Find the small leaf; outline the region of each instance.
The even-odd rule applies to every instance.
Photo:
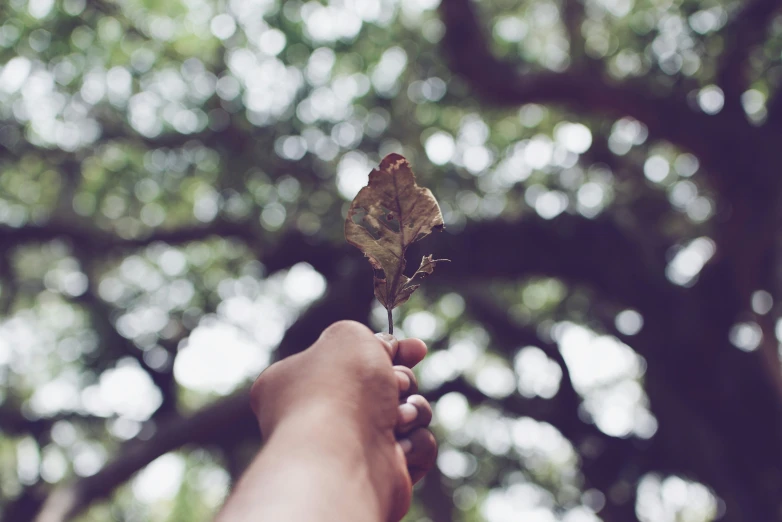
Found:
[[[447,262],[450,260],[444,259],[440,259],[436,260],[432,259],[432,255],[424,256],[418,269],[411,279],[414,279],[415,277],[420,275],[422,278],[429,274],[433,273],[434,268],[438,262]]]
[[[414,242],[444,228],[442,215],[436,200],[430,191],[416,184],[415,177],[406,159],[398,154],[390,154],[383,159],[378,168],[370,172],[368,185],[359,192],[351,204],[345,224],[345,235],[348,242],[361,250],[377,271],[382,271],[381,275],[375,274],[374,282],[375,296],[389,312],[395,307],[407,301],[420,284],[410,284],[415,277],[423,277],[432,273],[437,262],[448,261],[443,259],[434,260],[431,255],[424,257],[419,268],[411,279],[404,274],[406,249]],[[389,321],[389,332],[393,331],[393,326]]]

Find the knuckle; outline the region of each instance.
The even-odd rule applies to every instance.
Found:
[[[253,411],[257,416],[260,412],[260,407],[263,402],[264,390],[265,385],[264,384],[265,380],[262,374],[252,385],[250,389],[250,405]]]
[[[357,382],[361,383],[362,389],[387,389],[394,392],[394,396],[398,396],[396,385],[396,379],[390,366],[386,368],[378,364],[378,359],[366,351],[354,354],[354,364],[352,371]]]
[[[410,396],[417,393],[418,388],[415,376],[411,369],[403,366],[393,366],[394,371],[401,375],[403,375],[407,382],[407,387],[401,390],[402,396]]]
[[[253,411],[256,415],[260,415],[262,406],[266,401],[266,399],[269,395],[269,390],[276,379],[276,375],[279,371],[278,364],[274,364],[265,369],[253,383],[250,389],[250,404]]]
[[[348,320],[341,320],[332,324],[323,331],[324,336],[347,336],[372,335],[371,330],[366,326],[356,321]]]
[[[415,373],[411,370],[410,372],[411,376],[410,378],[411,382],[411,389],[410,393],[414,394],[418,393],[419,389],[419,387]]]

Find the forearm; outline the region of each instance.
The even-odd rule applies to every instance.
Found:
[[[355,432],[348,429],[332,418],[330,422],[304,426],[289,425],[276,430],[244,475],[216,522],[284,521],[298,522],[384,522],[387,510],[373,484],[367,459],[355,437]]]

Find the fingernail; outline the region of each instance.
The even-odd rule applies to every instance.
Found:
[[[412,449],[412,443],[410,439],[404,438],[406,439],[402,439],[398,442],[403,450],[404,454],[409,454]]]
[[[418,414],[418,410],[413,404],[406,403],[399,406],[398,408],[400,423],[404,425],[410,423],[415,420]]]
[[[396,341],[396,337],[392,335],[385,332],[380,332],[382,333],[376,333],[375,336],[384,341],[391,343]]]
[[[398,340],[394,336],[387,333],[378,333],[374,335],[380,340],[380,341],[384,343],[387,351],[392,358],[395,356],[397,350],[398,344]]]

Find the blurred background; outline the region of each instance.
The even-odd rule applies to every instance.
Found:
[[[706,522],[782,521],[782,424],[780,218],[782,23],[774,0],[310,0],[6,0],[0,4],[0,514],[3,521],[209,521],[258,446],[258,432],[247,404],[247,386],[269,363],[303,349],[335,319],[356,319],[384,331],[385,311],[373,300],[370,264],[342,236],[347,206],[385,153],[401,152],[441,203],[447,230],[420,243],[408,259],[431,253],[449,259],[395,315],[398,336],[422,337],[432,350],[417,372],[424,392],[435,408],[434,429],[441,446],[436,468],[418,488],[408,522]]]

